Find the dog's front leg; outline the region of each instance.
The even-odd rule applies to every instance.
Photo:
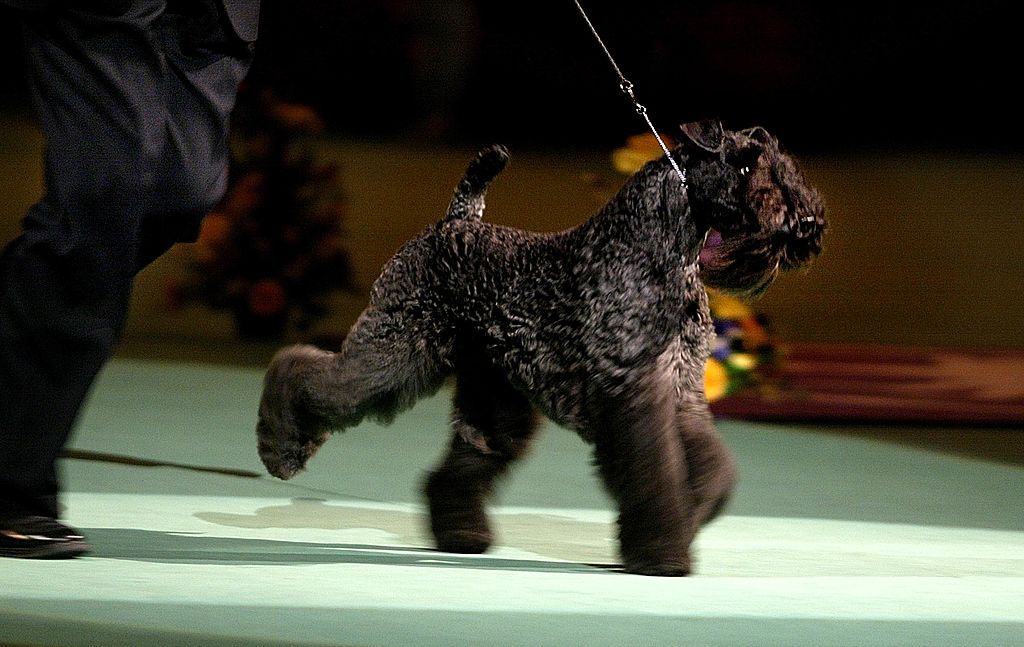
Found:
[[[705,403],[681,405],[677,413],[677,425],[684,449],[686,462],[685,470],[687,485],[692,492],[695,501],[692,528],[691,532],[695,535],[703,524],[708,523],[720,514],[727,504],[738,479],[736,462],[731,452],[715,429],[712,416]]]
[[[694,499],[687,484],[684,450],[675,426],[674,407],[670,392],[663,384],[655,383],[628,388],[625,396],[616,397],[601,405],[594,432],[595,456],[606,486],[618,504],[620,550],[626,572],[649,575],[672,576],[688,575],[691,570],[689,547],[692,536]]]

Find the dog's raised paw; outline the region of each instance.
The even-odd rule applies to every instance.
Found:
[[[297,345],[282,350],[273,359],[265,377],[256,430],[259,456],[270,474],[282,479],[289,479],[304,467],[307,461],[326,440],[328,435],[315,424],[300,424],[298,417],[304,405],[302,389],[308,367],[329,354],[311,346]]]

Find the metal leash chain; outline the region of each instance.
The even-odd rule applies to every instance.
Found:
[[[685,171],[681,169],[671,155],[669,150],[651,120],[645,107],[635,97],[633,84],[623,74],[605,44],[578,0],[574,0],[576,7],[591,31],[619,78],[620,82],[619,86],[621,91],[628,97],[633,104],[636,111],[646,122],[673,169],[679,177],[685,191],[687,184]]]

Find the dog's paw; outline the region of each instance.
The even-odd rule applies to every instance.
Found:
[[[323,431],[318,435],[314,435],[303,441],[283,443],[271,439],[275,438],[265,431],[265,425],[262,421],[257,425],[258,447],[258,453],[269,474],[283,480],[289,480],[305,468],[307,463],[316,453],[329,437],[329,433]]]
[[[484,552],[491,546],[493,538],[489,530],[448,530],[435,533],[435,540],[439,551],[452,553],[469,554],[479,554]]]
[[[439,534],[435,537],[438,551],[465,554],[479,554],[484,552],[491,546],[492,538],[490,532],[468,531],[452,531]]]
[[[325,441],[328,435],[305,411],[303,387],[308,378],[307,374],[311,366],[328,354],[310,346],[292,346],[281,351],[274,357],[266,374],[259,409],[256,430],[259,456],[270,474],[282,479],[289,479],[304,467],[307,461]]]
[[[485,552],[493,542],[493,536],[484,506],[483,494],[477,489],[468,486],[462,481],[452,480],[450,474],[443,472],[433,472],[428,478],[424,487],[429,509],[430,530],[438,550],[446,552],[475,554]]]
[[[649,576],[674,577],[686,576],[691,574],[691,565],[689,559],[671,559],[673,560],[653,561],[644,561],[626,560],[623,566],[624,571],[628,573]]]
[[[646,542],[627,541],[620,546],[624,572],[640,575],[677,577],[689,575],[692,571],[692,562],[689,549],[681,539],[662,536],[647,537]]]

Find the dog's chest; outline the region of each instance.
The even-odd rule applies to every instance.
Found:
[[[703,393],[704,381],[704,368],[715,334],[706,291],[695,274],[688,276],[684,293],[684,314],[678,336],[674,337],[659,357],[656,364],[663,376],[673,384],[677,396],[682,400],[689,400],[697,394]]]

